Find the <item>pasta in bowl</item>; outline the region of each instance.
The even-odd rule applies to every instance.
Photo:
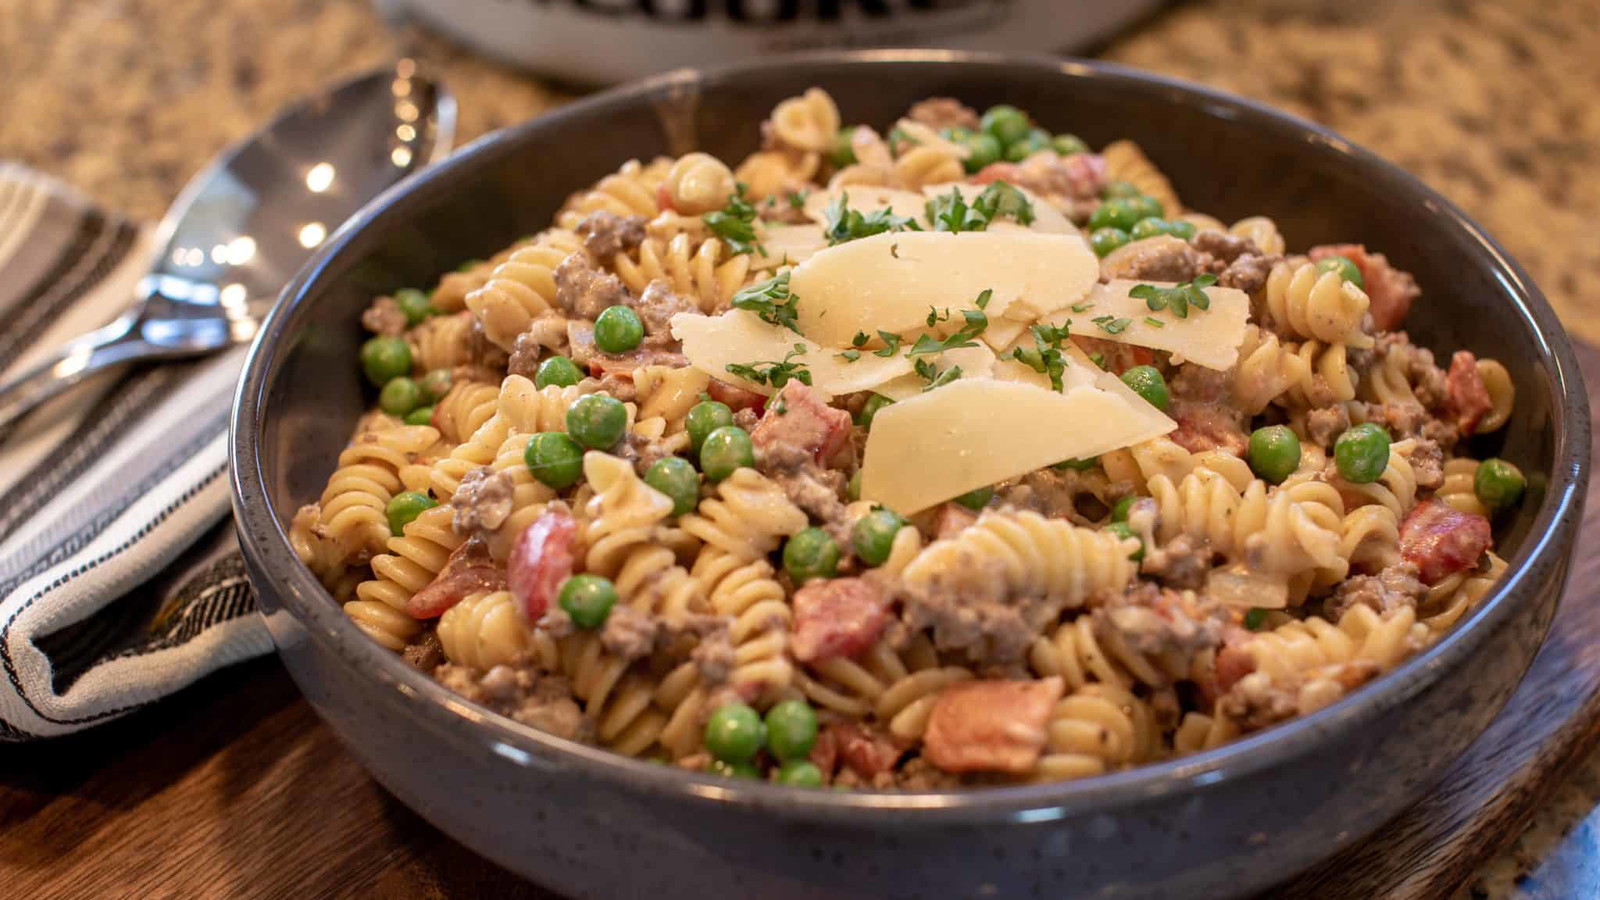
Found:
[[[1092,63],[875,53],[821,56],[723,72],[682,73],[580,102],[483,140],[379,201],[333,236],[263,326],[235,407],[233,474],[241,542],[282,659],[319,714],[382,784],[452,836],[504,866],[572,895],[839,897],[1079,895],[1226,896],[1259,890],[1370,832],[1420,793],[1500,709],[1538,647],[1564,577],[1588,460],[1584,395],[1556,319],[1516,266],[1452,206],[1401,172],[1305,123],[1217,93]],[[1493,557],[1397,580],[1407,516],[1430,500],[1490,522]],[[1028,132],[1018,137],[910,113],[930,96],[1017,109]],[[1474,484],[1487,459],[1512,461],[1526,477],[1520,503]],[[1399,327],[1365,323],[1405,288],[1402,268],[1425,290]],[[1489,405],[1465,438],[1449,392],[1451,372]],[[586,311],[566,313],[556,274],[588,284]],[[1339,436],[1367,424],[1344,453],[1355,479],[1340,472]],[[1388,403],[1425,415],[1390,419]]]
[[[433,285],[377,297],[365,312],[360,363],[377,396],[318,501],[300,508],[290,532],[296,549],[365,633],[457,692],[528,725],[674,765],[798,786],[923,789],[1086,777],[1193,752],[1325,707],[1434,642],[1482,598],[1502,569],[1491,521],[1520,503],[1526,478],[1511,462],[1468,456],[1466,444],[1507,424],[1516,393],[1504,365],[1460,349],[1444,364],[1403,330],[1411,304],[1428,302],[1411,275],[1360,243],[1292,248],[1265,215],[1228,223],[1183,206],[1172,182],[1128,139],[1094,152],[1076,135],[1046,133],[1014,105],[977,111],[950,97],[925,98],[884,129],[845,124],[831,95],[815,87],[780,103],[760,127],[764,149],[729,163],[703,152],[630,163],[571,196],[549,227]]]

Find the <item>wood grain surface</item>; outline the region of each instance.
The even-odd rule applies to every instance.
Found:
[[[274,658],[238,666],[128,720],[65,739],[0,749],[0,895],[15,898],[138,897],[236,897],[555,898],[515,877],[442,835],[372,782],[317,719]],[[1506,710],[1428,797],[1380,830],[1381,839],[1356,846],[1275,892],[1273,897],[1425,900],[1450,897],[1493,854],[1517,835],[1539,804],[1600,737],[1600,558],[1600,504],[1591,497],[1571,581],[1548,642]],[[1587,382],[1600,385],[1600,351],[1579,347]]]

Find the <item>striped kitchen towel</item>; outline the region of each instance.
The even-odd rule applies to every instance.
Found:
[[[0,438],[0,739],[18,741],[70,733],[139,709],[228,664],[270,652],[271,641],[258,614],[232,530],[227,473],[227,418],[245,350],[241,347],[199,362],[109,372],[50,402]],[[97,208],[61,184],[17,165],[0,163],[0,372],[20,372],[62,341],[101,326],[126,309],[149,262],[151,230]]]

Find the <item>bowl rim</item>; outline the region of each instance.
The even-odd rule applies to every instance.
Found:
[[[1572,346],[1543,293],[1500,245],[1459,208],[1407,172],[1311,121],[1219,90],[1106,62],[1063,57],[959,51],[879,50],[813,52],[707,69],[679,69],[616,87],[482,137],[376,198],[335,231],[285,288],[250,349],[230,420],[230,479],[241,548],[307,634],[413,706],[419,723],[483,742],[487,749],[523,766],[582,774],[642,793],[694,802],[741,805],[796,819],[864,826],[990,820],[1047,821],[1109,811],[1147,799],[1247,777],[1314,750],[1326,734],[1350,728],[1407,699],[1467,660],[1491,629],[1502,624],[1570,554],[1589,475],[1589,405]],[[807,67],[927,65],[1045,70],[1090,83],[1117,83],[1162,94],[1172,103],[1200,103],[1209,113],[1297,137],[1324,152],[1330,151],[1436,212],[1442,230],[1454,230],[1486,252],[1497,279],[1530,330],[1551,374],[1555,459],[1545,497],[1524,541],[1494,591],[1444,638],[1383,676],[1323,710],[1199,753],[1080,780],[990,788],[918,792],[820,791],[730,779],[650,763],[539,731],[471,703],[414,669],[361,632],[296,556],[279,521],[272,513],[257,443],[265,394],[293,343],[287,324],[291,311],[319,289],[324,271],[362,231],[403,199],[520,143],[568,117],[639,103],[688,88],[704,92],[761,73]]]

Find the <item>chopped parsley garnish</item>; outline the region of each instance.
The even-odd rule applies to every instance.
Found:
[[[891,245],[891,256],[896,259],[900,259],[898,251],[899,244],[897,242]]]
[[[852,363],[860,359],[861,351],[857,349],[850,349],[841,352],[837,355],[846,362]]]
[[[742,198],[744,186],[740,184],[723,209],[704,214],[702,219],[712,232],[726,243],[734,255],[747,254],[758,250],[765,256],[764,248],[760,244],[755,226],[758,212],[755,206]]]
[[[888,207],[865,213],[848,207],[848,193],[843,193],[827,206],[824,212],[826,237],[830,246],[878,234],[904,230],[920,230],[911,218],[897,215]]]
[[[1107,333],[1114,335],[1121,334],[1133,321],[1129,318],[1115,318],[1109,315],[1093,318],[1091,321]]]
[[[887,344],[884,348],[874,351],[874,355],[881,357],[888,358],[895,356],[898,352],[902,339],[900,335],[879,330],[877,335]]]
[[[725,368],[729,373],[757,384],[769,384],[775,388],[780,388],[790,380],[796,380],[808,386],[812,384],[811,372],[801,364],[790,361],[796,356],[805,354],[805,345],[797,342],[781,362],[757,362],[745,364],[728,364]]]
[[[978,295],[975,301],[976,307],[980,310],[985,310],[992,298],[993,293],[993,289],[986,289]]]
[[[1058,326],[1036,324],[1030,328],[1035,344],[1032,348],[1017,347],[1010,357],[1040,373],[1048,375],[1053,389],[1059,392],[1063,390],[1063,373],[1067,362],[1061,348],[1069,333],[1069,324]]]
[[[864,346],[870,339],[868,335],[863,331],[858,331],[851,341],[853,347],[858,349]]]
[[[937,353],[955,349],[977,346],[976,338],[986,330],[988,323],[987,315],[980,310],[961,310],[965,327],[943,339],[938,339],[926,334],[919,336],[912,349],[907,353],[907,357]],[[945,319],[950,317],[947,309]]]
[[[736,308],[753,312],[765,322],[787,328],[798,334],[797,317],[797,298],[790,293],[789,286],[790,271],[784,271],[773,277],[740,290],[732,298],[731,305]]]
[[[1092,308],[1093,304],[1088,302],[1083,302],[1081,303],[1073,304],[1070,308],[1072,312],[1080,314],[1085,312]]]
[[[1095,352],[1090,355],[1089,360],[1098,368],[1104,370],[1106,365],[1106,361],[1103,353],[1099,352]]]
[[[933,327],[939,322],[946,321],[950,318],[951,314],[950,310],[946,307],[943,311],[943,316],[939,315],[939,311],[934,307],[930,306],[930,311],[926,319],[926,323],[928,327]]]
[[[809,190],[800,190],[789,192],[788,197],[789,206],[793,209],[802,209],[809,195]]]
[[[963,371],[959,365],[953,366],[941,372],[932,361],[923,359],[915,362],[914,367],[916,374],[928,381],[928,385],[924,388],[924,392],[933,390],[960,378]]]
[[[947,194],[937,195],[926,202],[926,215],[934,230],[950,232],[985,231],[995,219],[1008,216],[1025,225],[1033,223],[1035,217],[1031,202],[1016,188],[1004,182],[997,181],[990,184],[969,204],[956,187]]]
[[[1129,291],[1129,297],[1145,300],[1148,308],[1152,311],[1168,309],[1178,318],[1187,318],[1191,306],[1203,310],[1209,309],[1209,299],[1202,289],[1218,282],[1216,276],[1208,273],[1197,276],[1191,281],[1178,284],[1170,288],[1164,288],[1151,284],[1139,284]]]
[[[1153,327],[1159,328],[1164,327],[1165,322],[1152,316],[1147,316],[1143,318],[1145,323]]]
[[[1243,624],[1245,628],[1251,631],[1256,631],[1261,629],[1265,623],[1266,615],[1266,609],[1258,607],[1253,607],[1246,612],[1243,620]]]

